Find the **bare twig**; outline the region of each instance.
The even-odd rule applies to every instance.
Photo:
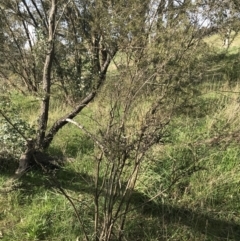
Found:
[[[71,123],[75,125],[90,137],[100,149],[104,152],[105,148],[101,142],[91,133],[87,130],[86,129],[84,126],[68,118],[67,117],[66,121]]]

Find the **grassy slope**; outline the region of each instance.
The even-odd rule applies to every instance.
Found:
[[[220,35],[216,34],[210,36],[205,39],[206,43],[207,43],[211,46],[219,48],[223,48],[223,40]],[[230,39],[231,43],[231,46],[229,50],[230,53],[234,53],[238,51],[240,47],[240,35],[235,36],[233,32]]]
[[[236,240],[240,240],[240,220],[239,187],[240,178],[239,165],[239,135],[229,135],[239,130],[238,125],[240,121],[239,110],[239,97],[240,87],[235,83],[231,85],[228,73],[222,82],[208,82],[200,87],[204,94],[197,100],[200,104],[178,115],[169,126],[170,136],[167,145],[155,147],[141,173],[132,205],[139,205],[148,197],[158,196],[146,205],[129,214],[126,231],[129,240],[202,240]],[[65,198],[50,184],[48,175],[44,175],[34,170],[22,178],[18,188],[14,191],[0,196],[0,230],[3,234],[2,240],[77,240],[83,240],[82,231],[79,227],[74,211]],[[79,200],[76,204],[88,231],[92,230],[93,223],[91,210],[92,204],[92,167],[91,163],[93,148],[91,141],[74,126],[69,126],[61,130],[50,149],[51,153],[61,153],[75,159],[74,163],[69,163],[64,169],[57,172],[56,176],[69,195]],[[90,117],[99,107],[93,103],[77,120],[90,128],[94,126]],[[0,169],[0,180],[1,186],[10,178],[16,167],[16,163],[8,163],[8,167],[2,165]],[[55,105],[50,120],[51,122],[65,110]],[[26,117],[32,115],[30,122],[35,123],[34,107],[30,107],[23,112]],[[19,96],[14,100],[20,105],[25,102]],[[213,138],[221,136],[221,141],[215,142]],[[213,35],[212,41],[217,42]],[[174,185],[169,187],[174,180]]]

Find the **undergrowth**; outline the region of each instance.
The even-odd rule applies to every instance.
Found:
[[[198,241],[235,240],[240,240],[240,217],[239,192],[240,182],[239,147],[240,135],[238,127],[240,121],[239,110],[239,88],[237,82],[233,85],[229,81],[220,83],[212,82],[203,83],[199,87],[203,94],[194,99],[184,110],[177,111],[168,128],[164,143],[153,147],[146,157],[141,169],[135,192],[132,199],[125,230],[126,240],[194,240]],[[93,230],[93,219],[94,213],[93,204],[94,185],[93,181],[95,156],[93,143],[89,137],[73,125],[68,125],[59,132],[48,150],[51,155],[64,155],[68,161],[63,168],[51,173],[44,173],[40,170],[33,170],[21,178],[16,189],[8,193],[1,193],[0,200],[0,232],[2,240],[84,240],[83,231],[80,226],[73,208],[68,201],[59,191],[58,184],[74,199],[77,211],[81,216],[86,228],[86,232]],[[37,109],[35,100],[15,93],[12,97],[13,104],[25,110],[21,112],[23,120],[29,120],[31,125],[36,122],[36,116],[32,114]],[[99,111],[98,106],[93,102],[76,120],[93,133],[98,131],[95,124],[94,113]],[[1,175],[0,182],[1,186],[5,185],[14,172],[16,162],[5,154],[1,154],[0,158],[1,166],[0,171]],[[68,107],[61,108],[59,104],[53,103],[50,120],[52,124]]]

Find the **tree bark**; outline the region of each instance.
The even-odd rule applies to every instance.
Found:
[[[52,0],[51,9],[49,14],[48,25],[48,47],[45,59],[44,67],[43,72],[43,96],[41,106],[41,113],[39,119],[38,133],[37,144],[38,148],[42,148],[42,144],[45,137],[45,134],[47,127],[49,109],[50,97],[51,75],[52,69],[52,65],[54,57],[54,50],[55,28],[55,17],[57,9],[57,0]]]

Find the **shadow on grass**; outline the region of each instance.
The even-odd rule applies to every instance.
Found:
[[[227,80],[230,85],[236,85],[238,80],[239,80],[239,69],[240,65],[239,60],[239,49],[234,53],[226,53],[220,52],[217,54],[209,55],[205,60],[205,61],[208,65],[210,67],[208,72],[207,73],[210,77],[213,80],[217,76],[216,81],[219,82],[224,82]],[[204,78],[207,80],[205,81],[209,81],[209,78]]]
[[[240,224],[230,221],[221,220],[206,212],[202,212],[180,207],[174,206],[167,204],[158,204],[152,201],[150,203],[148,198],[141,193],[135,192],[132,197],[131,206],[133,208],[136,218],[134,221],[134,227],[128,231],[131,239],[134,235],[134,240],[143,240],[142,238],[146,232],[152,232],[152,237],[157,237],[157,240],[185,240],[187,239],[171,239],[170,237],[166,237],[165,231],[163,229],[164,226],[171,226],[177,228],[182,227],[186,227],[193,232],[201,234],[205,236],[204,240],[232,240],[239,241],[240,239]],[[94,186],[93,177],[84,173],[74,171],[66,168],[66,169],[59,170],[54,174],[44,174],[39,171],[30,172],[21,178],[22,185],[21,186],[21,195],[27,195],[31,192],[31,195],[38,194],[40,190],[45,191],[49,189],[56,188],[56,185],[60,185],[64,189],[76,192],[91,194],[94,195]],[[203,240],[203,239],[193,239],[196,240]]]
[[[2,176],[9,177],[13,176],[18,167],[18,163],[17,160],[12,157],[13,156],[7,155],[3,155],[5,156],[0,155],[0,175]]]
[[[180,226],[185,226],[194,231],[205,236],[204,240],[234,240],[236,241],[240,240],[240,224],[232,221],[223,220],[204,210],[203,211],[199,210],[200,211],[193,210],[175,205],[175,206],[167,204],[157,204],[153,202],[148,202],[149,198],[144,196],[140,193],[135,193],[133,197],[134,205],[139,205],[142,207],[137,209],[146,217],[158,217],[161,225],[172,225],[176,228]],[[182,240],[181,238],[175,240]],[[198,240],[202,240],[204,239],[196,239]]]

